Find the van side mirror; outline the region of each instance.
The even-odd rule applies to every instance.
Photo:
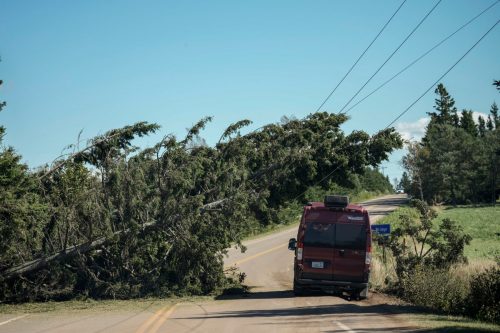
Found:
[[[297,242],[295,238],[291,238],[289,241],[288,245],[288,249],[294,251],[296,248],[296,244]]]

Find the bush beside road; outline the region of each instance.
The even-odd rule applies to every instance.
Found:
[[[421,266],[406,277],[404,282],[399,281],[395,271],[396,260],[386,248],[386,264],[382,264],[382,247],[375,245],[372,281],[372,287],[377,290],[396,293],[416,305],[431,309],[437,313],[466,315],[499,324],[498,300],[500,296],[500,269],[495,260],[498,256],[500,249],[498,234],[500,227],[497,222],[500,218],[500,207],[488,206],[481,207],[465,206],[459,207],[438,207],[439,215],[433,221],[433,231],[437,230],[437,226],[447,218],[453,220],[462,228],[464,232],[472,237],[472,242],[464,247],[464,254],[468,260],[464,263],[458,263],[448,267],[437,268],[426,265]],[[419,214],[416,209],[408,207],[402,207],[383,219],[379,223],[390,223],[393,230],[401,224],[401,218],[417,219]],[[458,317],[453,317],[456,322],[465,322]],[[434,326],[437,322],[429,320]]]

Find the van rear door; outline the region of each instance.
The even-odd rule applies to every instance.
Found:
[[[332,267],[333,267],[335,223],[327,222],[308,222],[305,226],[305,230],[303,240],[303,270],[301,276],[302,279],[326,280],[332,280],[333,275]]]
[[[367,227],[364,222],[353,221],[342,218],[336,223],[335,242],[333,261],[333,280],[338,281],[359,282],[363,282],[364,278],[366,247],[367,238],[369,235],[367,232]]]

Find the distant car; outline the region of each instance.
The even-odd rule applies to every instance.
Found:
[[[305,206],[299,227],[297,237],[289,240],[288,248],[295,251],[293,290],[295,295],[302,295],[308,290],[320,290],[333,293],[346,292],[357,299],[367,298],[371,259],[371,233],[370,222],[368,213],[363,207],[354,205],[348,203],[348,197],[342,196],[326,196],[324,202],[313,202]]]
[[[396,194],[404,194],[405,193],[403,189],[398,189],[397,191],[396,189]]]

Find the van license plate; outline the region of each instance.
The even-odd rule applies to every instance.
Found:
[[[314,268],[320,268],[320,269],[324,268],[324,262],[322,262],[312,261],[311,263],[311,267]]]

